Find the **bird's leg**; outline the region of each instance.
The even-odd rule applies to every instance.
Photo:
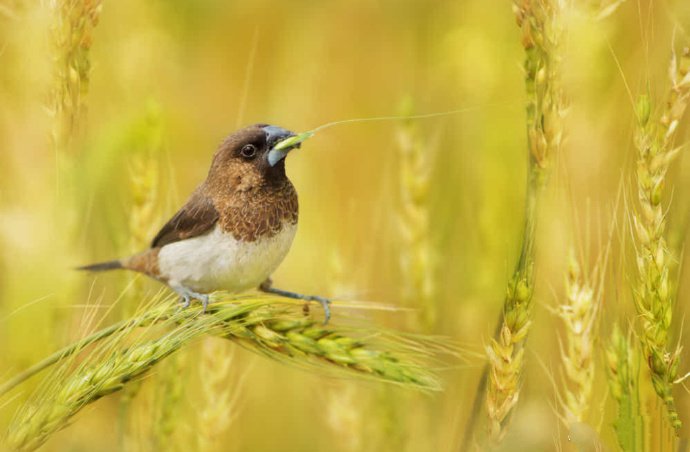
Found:
[[[203,313],[205,313],[207,309],[209,302],[209,297],[207,294],[203,294],[195,292],[183,286],[179,285],[170,285],[171,289],[175,291],[180,297],[180,303],[182,308],[184,309],[190,306],[192,298],[198,300],[202,303],[203,309]]]
[[[314,295],[305,295],[272,287],[272,281],[269,277],[259,286],[259,290],[268,293],[270,293],[285,297],[307,301],[315,301],[320,303],[324,311],[325,318],[324,320],[324,324],[328,323],[331,317],[330,308],[331,300],[326,298]]]

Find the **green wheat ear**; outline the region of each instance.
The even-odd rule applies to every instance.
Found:
[[[305,141],[314,136],[315,132],[313,131],[307,131],[298,134],[294,136],[289,137],[279,142],[273,149],[278,151],[286,149],[292,147]]]
[[[211,297],[214,302],[203,316],[201,305],[182,310],[174,303],[167,303],[141,311],[133,317],[101,330],[62,350],[0,387],[0,395],[50,365],[59,364],[29,400],[20,407],[1,441],[5,441],[10,450],[34,450],[46,442],[53,434],[66,427],[84,407],[105,396],[122,390],[149,374],[156,364],[204,336],[215,336],[235,342],[251,351],[281,363],[328,375],[354,378],[364,381],[379,381],[425,392],[441,391],[441,384],[431,367],[438,353],[455,353],[435,337],[412,336],[399,332],[332,324],[325,327],[318,321],[304,314],[302,303],[273,296],[255,295],[234,295],[216,291]],[[78,357],[85,347],[96,342],[100,342]],[[335,301],[333,305],[345,307],[343,303]]]

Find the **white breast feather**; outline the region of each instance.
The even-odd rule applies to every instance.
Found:
[[[288,252],[298,225],[284,224],[280,232],[269,238],[260,238],[253,242],[239,241],[230,234],[222,231],[218,225],[205,235],[172,243],[162,247],[159,254],[159,266],[162,277],[167,279],[170,286],[180,285],[197,292],[208,293],[217,290],[226,290],[232,292],[239,292],[259,286],[277,268]]]

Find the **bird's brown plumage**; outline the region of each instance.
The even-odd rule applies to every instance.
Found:
[[[165,224],[152,241],[151,247],[155,248],[184,239],[195,237],[208,231],[215,225],[219,218],[219,214],[215,207],[212,199],[204,193],[203,186],[196,189],[183,207]]]
[[[296,224],[298,217],[298,198],[294,187],[285,174],[284,160],[271,167],[261,155],[249,161],[240,154],[242,147],[251,144],[263,153],[267,152],[270,144],[266,142],[266,134],[262,129],[265,125],[257,124],[234,133],[223,142],[215,154],[207,178],[193,193],[185,204],[161,229],[153,240],[150,249],[123,261],[123,267],[147,274],[155,278],[164,279],[160,274],[157,262],[158,253],[161,247],[182,240],[193,238],[209,232],[217,223],[226,232],[231,234],[238,240],[251,242],[263,237],[271,237],[278,233],[284,224]]]

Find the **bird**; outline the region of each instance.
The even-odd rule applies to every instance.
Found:
[[[330,300],[321,296],[301,294],[273,287],[270,277],[287,255],[296,233],[298,220],[298,194],[286,174],[285,159],[291,150],[300,147],[300,143],[276,148],[277,144],[297,135],[281,127],[265,124],[255,124],[236,131],[223,140],[213,156],[206,179],[195,189],[181,209],[166,223],[152,240],[149,248],[129,257],[78,267],[79,270],[95,272],[123,269],[141,273],[165,284],[179,295],[182,307],[188,307],[193,299],[201,301],[205,313],[209,303],[209,294],[220,289],[236,294],[256,287],[261,291],[295,299],[320,302],[324,310],[325,324],[330,320]]]

